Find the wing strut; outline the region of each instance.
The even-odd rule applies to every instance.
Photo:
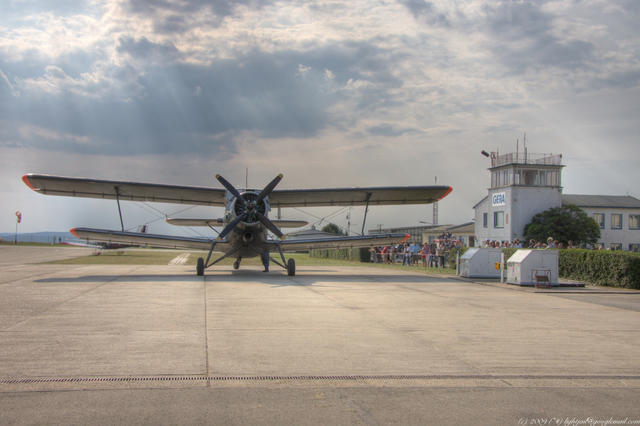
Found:
[[[205,269],[212,265],[209,265],[209,261],[211,257],[212,253],[217,241],[218,240],[214,239],[209,250],[206,260],[204,264],[204,269]]]
[[[121,224],[121,229],[123,233],[125,231],[124,227],[123,220],[120,203],[119,198],[119,191],[118,186],[114,186],[114,187],[116,198],[118,208],[119,216]]]
[[[366,219],[368,211],[369,202],[372,195],[372,193],[370,192],[368,192],[366,197],[365,200],[366,204],[365,205],[364,219],[363,220],[361,235],[363,236],[365,235],[364,233],[365,229]]]

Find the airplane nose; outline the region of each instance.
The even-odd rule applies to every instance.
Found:
[[[245,232],[243,235],[243,240],[245,243],[249,243],[253,241],[254,240],[254,236],[252,232]]]

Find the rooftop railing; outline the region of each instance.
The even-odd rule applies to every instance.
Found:
[[[521,164],[544,165],[562,165],[562,154],[532,153],[521,153],[523,152],[509,153],[500,155],[492,151],[491,156],[491,167],[497,167],[509,164]]]

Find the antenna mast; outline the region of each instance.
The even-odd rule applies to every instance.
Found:
[[[433,214],[433,221],[432,219],[433,225],[437,225],[438,223],[438,203],[437,201],[433,203],[433,211],[432,216]],[[435,184],[437,184],[437,176],[435,176]]]

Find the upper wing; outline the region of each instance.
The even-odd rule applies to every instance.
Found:
[[[451,192],[452,188],[448,186],[397,186],[392,187],[348,188],[322,189],[284,190],[274,190],[269,197],[269,201],[272,207],[339,206],[377,205],[418,204],[426,204],[435,202],[443,198]]]
[[[225,206],[225,190],[215,188],[171,185],[103,180],[65,177],[48,175],[27,174],[22,177],[25,184],[35,191],[43,194],[93,198],[126,200],[217,206]]]
[[[48,175],[26,174],[22,180],[34,191],[50,195],[74,196],[91,198],[114,199],[171,203],[218,206],[225,206],[225,189],[145,183],[101,180],[84,178],[74,178]],[[367,205],[426,204],[435,202],[443,198],[451,192],[452,188],[448,186],[397,186],[391,187],[312,189],[275,190],[268,196],[272,207],[354,206]]]
[[[345,236],[327,237],[309,238],[293,239],[281,241],[270,240],[268,243],[275,246],[280,245],[284,251],[309,250],[314,249],[326,249],[347,248],[368,247],[404,243],[410,236],[407,234],[396,234],[378,234],[362,236]]]
[[[128,232],[87,228],[74,228],[69,231],[78,238],[96,242],[113,243],[120,243],[136,245],[145,245],[153,247],[187,249],[199,249],[206,250],[210,249],[213,240],[206,238],[183,237],[175,236],[152,234]],[[216,243],[216,247],[222,251],[228,248],[229,243],[223,240]]]
[[[201,219],[179,218],[167,218],[166,222],[173,225],[178,226],[224,226],[226,224],[222,218],[218,219]],[[302,227],[308,225],[308,221],[278,219],[271,219],[271,222],[280,228],[293,228]]]

